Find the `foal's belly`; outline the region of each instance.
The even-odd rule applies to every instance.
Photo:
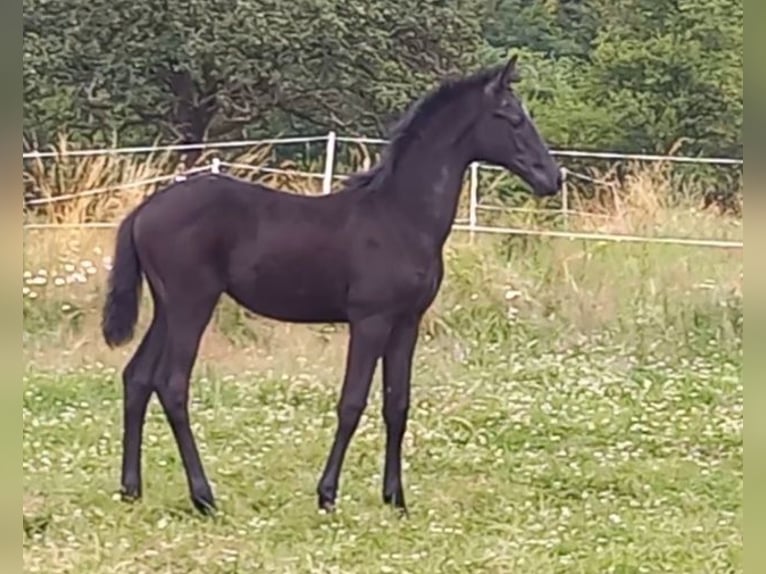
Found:
[[[326,323],[343,322],[347,321],[345,284],[342,279],[320,271],[306,268],[302,269],[286,265],[271,270],[266,267],[258,268],[232,282],[227,289],[227,293],[237,302],[252,312],[273,319],[290,322],[307,323]]]

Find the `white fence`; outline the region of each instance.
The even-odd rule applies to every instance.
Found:
[[[305,172],[226,162],[214,157],[209,165],[197,167],[178,174],[174,174],[113,186],[53,197],[30,200],[27,205],[38,205],[65,201],[174,180],[184,179],[188,175],[207,171],[218,173],[224,168],[244,169],[269,173],[281,173],[321,179],[323,195],[331,193],[333,179],[343,179],[348,176],[334,173],[335,154],[338,143],[387,144],[387,140],[372,138],[338,136],[332,131],[325,135],[225,142],[158,146],[148,146],[42,152],[34,151],[22,153],[22,160],[67,157],[82,157],[103,155],[146,154],[162,152],[185,152],[198,150],[243,148],[267,145],[303,144],[317,142],[325,142],[325,159],[323,173]],[[478,223],[478,211],[498,209],[494,206],[481,205],[479,201],[479,173],[480,169],[495,170],[502,168],[474,163],[470,165],[469,180],[469,218],[456,220],[453,229],[473,233],[485,233],[542,236],[602,241],[656,243],[736,249],[743,249],[743,242],[725,240],[639,236],[615,234],[592,233],[483,226]],[[642,154],[625,154],[610,152],[595,152],[572,150],[552,150],[553,155],[561,157],[719,165],[743,165],[743,160],[736,158],[715,158]],[[607,186],[611,184],[596,180],[587,175],[562,168],[564,179],[561,210],[555,210],[565,216],[570,215],[568,178],[576,178]],[[25,229],[37,229],[71,227],[115,227],[116,223],[66,224],[25,224]],[[543,211],[518,209],[516,211]]]

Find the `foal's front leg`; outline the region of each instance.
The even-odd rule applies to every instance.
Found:
[[[403,438],[406,431],[410,399],[411,367],[419,329],[419,318],[411,318],[394,326],[383,357],[383,415],[386,426],[386,444],[383,483],[383,502],[389,504],[406,514],[406,509],[401,476],[402,459],[401,450]]]
[[[388,319],[374,316],[350,324],[350,337],[345,376],[337,409],[338,423],[333,443],[324,470],[317,487],[318,503],[320,509],[330,512],[334,509],[341,469],[347,449],[367,403],[371,383],[377,361],[381,356],[392,325]]]

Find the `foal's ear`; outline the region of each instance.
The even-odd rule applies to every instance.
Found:
[[[491,79],[486,88],[486,92],[491,95],[496,95],[503,92],[511,83],[518,82],[520,78],[516,68],[518,58],[518,54],[514,53],[509,59],[506,64],[495,77]]]

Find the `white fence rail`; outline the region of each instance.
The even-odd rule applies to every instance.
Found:
[[[383,145],[388,143],[387,139],[362,137],[339,136],[332,131],[324,135],[287,137],[281,138],[211,142],[157,146],[141,146],[77,150],[47,151],[33,150],[22,153],[22,159],[35,159],[42,158],[96,156],[102,155],[147,154],[161,152],[183,152],[213,149],[243,148],[268,145],[282,145],[326,142],[328,148],[335,149],[335,143],[350,143]],[[742,165],[744,160],[739,158],[681,156],[575,150],[551,150],[551,154],[558,156],[599,159],[672,162],[723,165]]]
[[[27,201],[27,205],[39,205],[73,200],[121,190],[134,189],[167,181],[185,179],[188,175],[205,172],[220,173],[223,168],[240,169],[321,179],[323,195],[331,193],[333,179],[346,179],[347,175],[333,173],[337,143],[386,144],[387,140],[371,138],[338,136],[332,131],[325,136],[298,137],[162,146],[130,147],[49,152],[32,151],[21,154],[23,159],[36,159],[60,157],[82,157],[104,155],[136,154],[209,149],[223,149],[253,147],[261,145],[271,145],[325,142],[325,161],[322,173],[278,169],[263,166],[226,162],[214,157],[208,165],[196,167],[181,173],[155,177],[149,179],[47,198],[39,198]],[[541,236],[599,241],[659,243],[691,246],[742,249],[744,242],[707,239],[658,237],[498,227],[479,225],[478,211],[498,209],[516,211],[520,209],[481,205],[479,199],[479,173],[481,169],[494,170],[503,169],[495,166],[472,163],[469,172],[469,212],[467,220],[457,220],[452,229],[474,233]],[[706,164],[711,165],[743,165],[743,160],[736,158],[716,158],[577,151],[573,150],[554,150],[552,154],[564,157]],[[612,184],[563,168],[562,209],[557,211],[566,217],[580,213],[570,211],[567,180],[571,177],[607,186]],[[116,227],[116,223],[60,224],[29,223],[24,225],[24,229],[85,228],[105,228]],[[524,209],[523,211],[553,211]]]
[[[68,157],[79,157],[109,155],[125,155],[148,154],[163,152],[185,152],[212,149],[229,149],[246,148],[258,146],[275,145],[301,144],[326,141],[328,136],[323,135],[319,136],[311,136],[291,137],[267,139],[196,143],[192,144],[181,144],[157,146],[144,146],[109,148],[100,148],[79,150],[45,151],[34,150],[22,153],[22,159],[34,159]]]

